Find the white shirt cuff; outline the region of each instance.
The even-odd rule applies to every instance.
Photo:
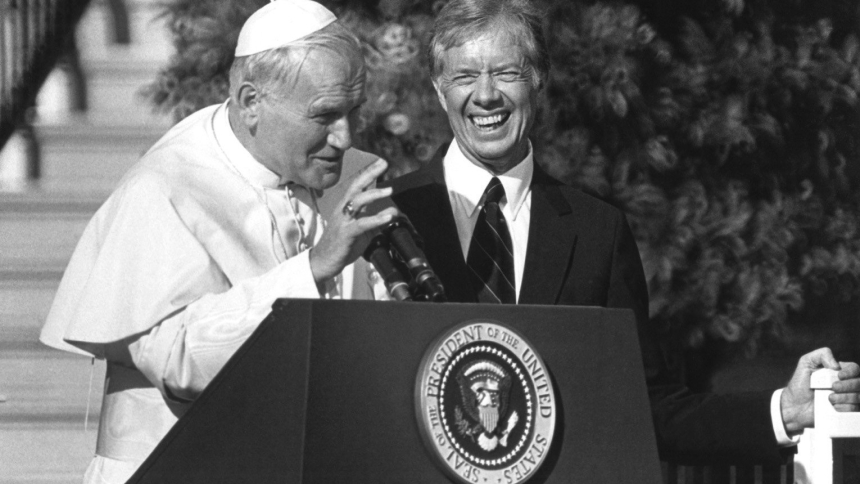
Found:
[[[782,419],[781,408],[780,402],[783,389],[778,389],[773,393],[770,406],[772,423],[777,443],[780,447],[788,447],[796,445],[800,439],[800,434],[790,437],[788,435],[785,429],[784,423]]]

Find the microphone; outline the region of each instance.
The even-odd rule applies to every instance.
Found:
[[[416,291],[422,300],[437,302],[445,302],[447,299],[444,292],[444,288],[438,277],[430,266],[422,249],[416,245],[416,240],[422,241],[411,223],[404,217],[397,217],[384,228],[382,233],[387,236],[391,245],[407,267],[412,279],[417,286]]]
[[[397,217],[373,237],[363,254],[364,259],[371,262],[384,281],[386,288],[395,300],[402,301],[421,300],[425,301],[442,302],[447,300],[440,280],[430,266],[422,249],[416,244],[416,240],[423,245],[423,241],[406,217]]]
[[[407,281],[401,272],[395,265],[390,254],[390,246],[386,235],[381,232],[374,236],[363,254],[363,258],[371,263],[383,279],[386,288],[391,296],[398,301],[411,301],[413,299],[409,290]]]

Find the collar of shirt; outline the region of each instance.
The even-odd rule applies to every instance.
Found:
[[[280,177],[256,160],[253,156],[241,143],[231,128],[228,115],[229,99],[216,111],[213,121],[214,134],[229,161],[239,173],[243,177],[253,185],[264,188],[281,188]]]
[[[493,175],[485,169],[477,166],[467,159],[455,139],[448,150],[443,161],[444,175],[453,214],[464,259],[466,261],[474,229],[479,213],[478,209],[485,189]],[[502,211],[508,223],[514,251],[515,284],[517,297],[519,296],[528,244],[528,235],[530,223],[531,193],[530,187],[534,170],[532,148],[529,144],[529,152],[524,160],[512,169],[498,177],[505,189],[507,201],[502,206]]]
[[[444,175],[449,194],[455,195],[452,201],[460,205],[460,210],[471,218],[479,207],[485,189],[494,175],[485,169],[477,166],[465,156],[455,138],[451,144],[443,160]],[[518,215],[528,195],[533,174],[533,154],[530,142],[529,150],[524,160],[507,172],[496,176],[505,188],[506,202],[502,205],[502,210],[506,218],[513,222],[517,220]]]

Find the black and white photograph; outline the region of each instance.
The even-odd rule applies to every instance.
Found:
[[[0,484],[312,483],[591,484],[860,484],[860,0],[0,0]]]

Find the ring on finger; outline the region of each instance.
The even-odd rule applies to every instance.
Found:
[[[353,217],[355,213],[355,209],[352,203],[352,201],[348,201],[344,206],[342,210],[342,213],[350,217]]]

